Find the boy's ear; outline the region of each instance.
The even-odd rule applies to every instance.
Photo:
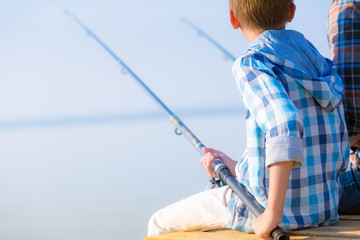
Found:
[[[236,29],[240,28],[240,23],[238,19],[236,18],[235,17],[232,10],[230,8],[229,12],[230,18],[230,22],[233,28]]]
[[[295,14],[296,6],[294,3],[291,3],[290,10],[288,14],[288,22],[291,22],[293,19]]]

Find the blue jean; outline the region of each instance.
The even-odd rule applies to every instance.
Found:
[[[351,163],[350,161],[348,168],[347,166],[346,172],[341,175],[340,176],[340,182],[342,190],[341,198],[340,199],[339,208],[338,210],[339,214],[360,214],[360,174],[355,171],[351,168]]]

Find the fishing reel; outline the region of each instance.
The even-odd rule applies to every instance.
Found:
[[[226,185],[221,179],[217,178],[213,178],[208,181],[210,181],[211,189],[213,189],[225,186]]]

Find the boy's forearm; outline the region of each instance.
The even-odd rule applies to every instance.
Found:
[[[269,166],[270,177],[269,182],[269,190],[268,201],[266,211],[270,211],[277,216],[282,217],[285,197],[288,184],[290,175],[293,165],[293,161],[289,161],[285,162],[277,163]]]

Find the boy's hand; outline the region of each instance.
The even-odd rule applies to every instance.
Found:
[[[280,223],[282,221],[283,213],[284,202],[289,179],[293,164],[293,161],[286,161],[273,164],[269,166],[269,183],[268,200],[265,211],[258,217],[254,220],[253,227],[255,234],[263,239],[267,240],[271,240],[273,239],[270,234]]]
[[[217,150],[210,148],[205,148],[205,147],[202,149],[206,154],[202,156],[200,160],[200,164],[202,164],[210,178],[215,178],[217,177],[216,173],[212,168],[212,166],[211,166],[215,159],[219,159],[226,165],[227,165],[235,177],[235,167],[237,162],[235,161],[234,161],[223,153]]]
[[[273,240],[272,236],[270,235],[271,231],[275,229],[280,223],[282,219],[282,216],[277,216],[269,211],[265,210],[261,215],[254,220],[253,227],[252,227],[256,235],[265,240]]]

